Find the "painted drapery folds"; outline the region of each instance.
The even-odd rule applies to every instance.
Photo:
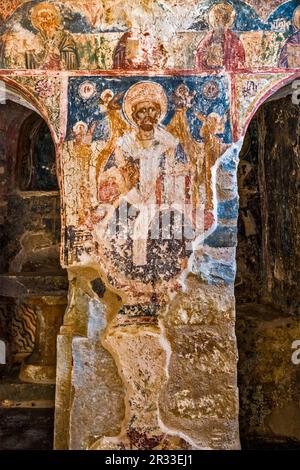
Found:
[[[130,77],[121,79],[84,77],[69,79],[69,107],[67,137],[63,153],[63,168],[66,196],[66,264],[100,263],[108,280],[117,288],[127,287],[133,293],[145,294],[148,299],[159,295],[161,289],[185,270],[196,239],[203,240],[205,233],[213,230],[217,220],[213,175],[213,170],[232,141],[228,96],[228,80],[225,76],[211,77]]]
[[[277,89],[300,75],[300,1],[262,1],[165,0],[161,2],[146,0],[72,0],[56,1],[20,0],[4,3],[0,25],[0,50],[1,78],[35,105],[50,125],[56,146],[57,164],[62,200],[62,239],[61,262],[69,271],[70,289],[69,304],[58,341],[57,395],[55,444],[56,449],[165,449],[230,449],[239,448],[234,296],[235,254],[239,200],[236,179],[238,157],[247,125],[260,103]]]

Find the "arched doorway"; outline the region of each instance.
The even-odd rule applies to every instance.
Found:
[[[242,448],[300,448],[300,371],[299,366],[292,362],[293,342],[300,339],[300,192],[300,107],[292,101],[292,86],[284,88],[262,105],[250,123],[241,152],[238,177],[240,201],[237,259],[237,275],[235,292],[237,308],[237,332],[239,351],[238,377],[240,396],[240,425]]]
[[[68,285],[66,273],[61,269],[59,257],[60,247],[60,198],[56,172],[55,149],[49,129],[44,120],[30,104],[14,92],[8,91],[6,103],[0,106],[0,247],[0,338],[5,350],[5,360],[0,363],[0,449],[52,449],[53,443],[54,397],[55,389],[56,339],[65,309]]]

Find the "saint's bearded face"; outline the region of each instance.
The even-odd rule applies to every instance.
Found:
[[[136,104],[133,108],[132,118],[139,128],[144,131],[149,132],[153,131],[159,121],[161,114],[161,108],[159,104],[152,101],[143,101]]]
[[[296,31],[300,30],[300,7],[299,7],[295,10],[294,15],[293,21],[295,30]]]
[[[59,25],[59,20],[57,15],[53,12],[49,10],[45,9],[39,12],[38,17],[39,26],[41,30],[47,32],[45,33],[49,33],[58,29]]]

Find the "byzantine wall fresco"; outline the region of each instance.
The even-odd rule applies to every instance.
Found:
[[[246,127],[261,102],[284,84],[300,75],[300,1],[188,1],[98,1],[94,0],[26,1],[18,0],[2,9],[0,62],[1,78],[37,104],[50,127],[57,148],[58,170],[63,204],[63,229],[62,264],[70,270],[70,304],[59,341],[56,448],[238,448],[238,443],[234,293],[235,255],[238,210],[237,165]],[[102,376],[109,377],[103,384],[101,394],[96,385],[98,376],[88,375],[93,386],[89,388],[80,364],[103,364]],[[116,391],[110,405],[102,398],[109,394],[110,386]],[[94,402],[93,411],[87,415],[81,404]],[[108,429],[103,406],[110,417],[113,429]],[[83,418],[85,424],[79,436],[78,424]],[[212,373],[215,378],[213,387],[210,380]]]
[[[28,69],[66,70],[154,69],[205,70],[215,71],[224,67],[228,70],[281,68],[297,69],[299,65],[299,56],[296,49],[299,45],[300,15],[297,0],[285,2],[273,2],[268,9],[259,2],[245,2],[234,0],[218,3],[212,0],[200,2],[193,0],[183,10],[181,2],[167,1],[159,3],[151,1],[126,2],[126,6],[119,2],[107,2],[71,0],[42,2],[36,1],[14,2],[14,7],[20,5],[12,15],[8,16],[8,6],[4,7],[2,15],[5,19],[1,26],[1,68]],[[51,19],[50,26],[45,21],[44,14]]]
[[[72,78],[69,83],[69,115],[66,141],[63,154],[63,165],[66,199],[71,203],[66,212],[66,264],[96,263],[101,265],[106,278],[117,289],[132,291],[133,296],[145,294],[145,300],[150,300],[166,290],[167,284],[171,284],[176,290],[176,279],[187,266],[188,260],[193,250],[192,243],[210,233],[216,224],[215,199],[212,187],[212,169],[229,147],[232,139],[228,98],[228,77],[141,77],[135,78]],[[168,227],[170,220],[169,234],[162,234],[163,226]]]

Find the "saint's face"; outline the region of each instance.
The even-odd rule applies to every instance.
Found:
[[[294,18],[293,20],[294,24],[294,28],[296,31],[300,30],[300,7],[298,7],[295,12],[294,14]]]
[[[75,133],[77,134],[75,135],[83,135],[85,131],[85,126],[81,125],[79,125],[76,129]]]
[[[78,142],[80,142],[83,138],[85,135],[87,131],[87,129],[83,124],[79,124],[74,128],[75,140]]]
[[[51,11],[46,9],[40,11],[38,17],[39,24],[41,30],[47,32],[45,33],[50,33],[56,30],[59,26],[59,22],[57,16]]]
[[[218,30],[230,29],[234,21],[235,15],[235,13],[232,8],[228,5],[219,4],[214,8],[213,8],[209,16],[209,20],[210,24],[213,29]]]
[[[159,120],[161,113],[161,109],[159,104],[152,101],[142,101],[135,105],[133,111],[132,117],[137,126],[144,131],[148,132],[153,131]]]
[[[101,104],[105,104],[105,105],[109,103],[113,98],[113,96],[114,96],[112,91],[108,90],[108,91],[102,93],[101,98]]]

